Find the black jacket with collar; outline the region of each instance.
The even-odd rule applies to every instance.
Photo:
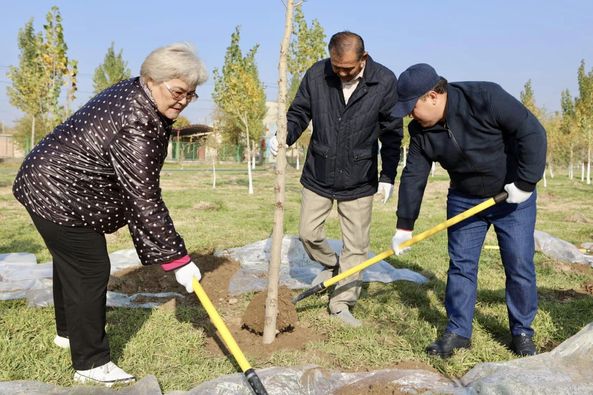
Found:
[[[415,119],[409,126],[411,141],[406,166],[402,173],[397,212],[397,228],[412,229],[417,218],[432,162],[438,162],[449,173],[452,189],[469,196],[480,198],[491,197],[502,191],[505,184],[513,182],[520,190],[533,191],[543,174],[546,158],[546,132],[537,119],[525,106],[495,83],[487,82],[460,82],[448,84],[445,124],[423,129]]]
[[[391,113],[397,100],[396,86],[397,80],[393,72],[373,60],[368,56],[362,78],[346,105],[344,98],[340,79],[332,70],[330,60],[326,59],[316,63],[306,72],[298,91],[287,113],[288,131],[287,144],[292,145],[312,121],[313,130],[301,179],[302,185],[320,195],[339,200],[350,200],[371,195],[377,192],[378,181],[393,183],[400,157],[400,146],[403,135],[401,118],[392,118]],[[378,171],[378,139],[381,143],[382,172],[379,178]]]

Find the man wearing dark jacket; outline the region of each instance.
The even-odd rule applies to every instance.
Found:
[[[531,326],[537,310],[537,294],[534,261],[534,233],[536,214],[536,184],[541,178],[544,170],[546,153],[546,132],[532,113],[498,85],[490,82],[468,82],[448,83],[428,64],[415,64],[400,75],[398,90],[399,97],[394,116],[411,115],[414,119],[409,126],[411,139],[407,164],[402,174],[398,200],[396,233],[391,244],[396,254],[403,252],[398,246],[411,237],[414,223],[417,218],[432,162],[439,162],[448,172],[451,180],[447,201],[447,217],[450,218],[505,190],[508,194],[507,200],[448,228],[448,249],[450,260],[445,299],[448,321],[446,332],[426,349],[429,354],[448,358],[456,348],[469,348],[477,290],[477,274],[479,257],[487,231],[492,224],[496,232],[506,276],[506,299],[510,329],[512,336],[511,349],[520,356],[533,355],[537,352],[532,339],[534,332]]]
[[[288,131],[286,144],[290,146],[296,141],[312,121],[313,131],[301,179],[303,187],[299,234],[309,256],[327,268],[312,282],[319,283],[362,262],[367,259],[373,196],[379,187],[386,202],[391,194],[399,160],[402,136],[402,120],[391,116],[397,99],[396,86],[397,80],[393,72],[376,62],[365,52],[363,39],[353,32],[340,32],[332,36],[329,45],[330,58],[317,62],[305,74],[295,98],[287,113]],[[357,326],[362,324],[349,312],[360,294],[360,276],[352,276],[339,283],[330,298],[329,311],[348,325]],[[337,204],[343,240],[343,247],[339,258],[326,241],[324,223],[331,211],[334,200]],[[382,172],[378,175],[378,139],[381,143]],[[270,146],[273,155],[277,152],[278,141],[273,137]]]

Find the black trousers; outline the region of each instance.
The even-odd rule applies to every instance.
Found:
[[[57,334],[69,338],[72,363],[74,370],[85,370],[102,365],[110,361],[110,354],[108,340],[105,332],[106,316],[106,296],[110,270],[110,263],[104,235],[91,229],[62,226],[46,220],[33,213],[29,212],[36,227],[43,238],[53,258],[53,293]]]

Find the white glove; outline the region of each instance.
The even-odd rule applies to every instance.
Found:
[[[278,140],[276,136],[277,135],[273,135],[269,142],[269,146],[270,152],[273,156],[277,156],[278,152]]]
[[[412,238],[412,231],[408,230],[397,229],[395,234],[392,239],[392,248],[394,251],[395,255],[401,255],[412,247],[408,247],[401,249],[399,247],[399,245]]]
[[[379,182],[378,188],[378,192],[376,193],[383,194],[383,203],[385,204],[390,198],[392,194],[393,190],[393,184],[385,182]]]
[[[192,284],[194,276],[198,281],[201,280],[201,273],[198,267],[194,263],[190,261],[189,263],[179,268],[174,270],[175,274],[176,281],[184,287],[188,293],[193,293],[193,286]]]
[[[507,196],[506,202],[519,204],[527,200],[532,194],[532,192],[527,192],[520,189],[513,183],[509,183],[504,186],[504,190],[508,193],[508,198]]]

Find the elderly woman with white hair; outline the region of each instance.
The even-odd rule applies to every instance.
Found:
[[[70,348],[75,381],[99,383],[105,385],[133,382],[135,378],[112,363],[105,330],[106,318],[106,296],[110,270],[105,234],[113,232],[127,224],[142,264],[160,264],[165,271],[174,271],[176,279],[188,292],[192,292],[192,280],[202,278],[199,269],[191,260],[182,238],[176,231],[161,194],[159,174],[165,159],[173,122],[191,101],[197,99],[196,87],[207,80],[207,71],[190,44],[178,43],[156,49],[142,62],[141,76],[120,82],[100,93],[43,139],[26,157],[14,182],[13,192],[18,201],[25,206],[53,258],[53,292],[57,335],[53,343],[64,348]]]

